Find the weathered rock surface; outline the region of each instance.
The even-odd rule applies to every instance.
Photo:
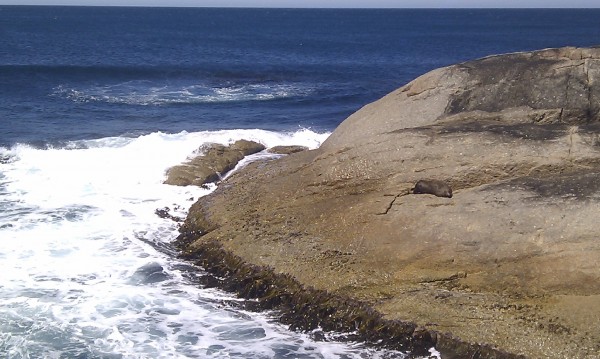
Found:
[[[597,233],[600,208],[600,49],[563,48],[490,57],[435,70],[367,106],[345,120],[317,150],[303,152],[266,163],[253,163],[227,179],[212,195],[200,199],[192,208],[182,230],[190,238],[204,233],[185,249],[189,253],[213,241],[248,263],[272,267],[276,272],[289,274],[303,284],[363,301],[390,319],[408,320],[428,330],[451,334],[467,342],[486,343],[509,352],[533,358],[600,358],[600,241]],[[408,194],[416,182],[423,178],[443,180],[453,188],[453,198]]]
[[[229,146],[225,146],[220,144],[211,144],[203,146],[198,151],[200,154],[182,165],[178,165],[171,168],[167,171],[167,178],[164,182],[165,184],[182,186],[193,185],[200,185],[219,181],[225,174],[233,169],[237,164],[241,160],[246,156],[259,152],[265,149],[264,145],[252,141],[240,140]]]
[[[308,147],[295,145],[291,145],[289,146],[275,146],[271,148],[267,149],[269,153],[287,155],[308,150]]]

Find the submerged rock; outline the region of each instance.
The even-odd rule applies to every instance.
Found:
[[[170,276],[165,272],[163,267],[159,263],[151,262],[137,269],[129,279],[129,282],[136,285],[149,284],[161,282],[170,279]]]
[[[164,208],[157,209],[155,210],[155,214],[159,217],[163,219],[169,219],[174,221],[175,222],[182,222],[183,220],[181,217],[175,216],[171,214],[171,209],[168,207],[162,207]]]
[[[192,185],[196,185],[200,186],[209,183],[219,181],[225,174],[233,169],[244,157],[261,151],[265,149],[264,145],[252,141],[240,140],[229,146],[225,146],[220,144],[210,144],[202,146],[199,150],[201,154],[185,163],[171,168],[167,172],[167,179],[163,182],[166,184],[182,186]]]
[[[247,263],[267,267],[294,278],[304,286],[365,303],[389,320],[409,321],[429,332],[450,334],[435,335],[438,350],[450,357],[460,357],[462,350],[456,343],[485,343],[487,349],[476,352],[478,358],[499,358],[497,349],[534,358],[597,357],[599,352],[600,300],[600,247],[595,230],[600,204],[600,106],[600,49],[561,48],[489,57],[433,70],[347,118],[317,150],[302,152],[267,163],[251,164],[194,204],[182,228],[182,250],[190,255],[212,241]],[[415,183],[421,178],[435,178],[450,185],[454,197],[407,196]]]

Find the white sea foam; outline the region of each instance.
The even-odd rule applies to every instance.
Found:
[[[229,84],[218,86],[207,84],[160,84],[147,81],[129,81],[127,82],[107,85],[75,86],[60,85],[53,89],[53,95],[71,100],[75,102],[100,102],[136,105],[157,105],[231,102],[250,101],[264,101],[296,97],[303,97],[308,95],[313,91],[304,85],[289,83],[263,83]]]
[[[136,138],[108,138],[67,144],[64,148],[38,149],[24,145],[0,149],[0,157],[8,159],[0,164],[0,260],[3,269],[0,278],[0,357],[12,358],[98,357],[103,358],[369,358],[373,357],[400,358],[402,353],[367,349],[358,344],[314,341],[306,334],[290,332],[270,319],[268,313],[249,313],[223,303],[236,300],[219,291],[199,288],[191,278],[195,275],[189,266],[170,255],[168,244],[177,234],[177,224],[154,214],[155,209],[168,207],[182,216],[195,199],[211,191],[196,187],[176,187],[162,184],[166,168],[181,162],[203,143],[214,142],[226,144],[242,138],[259,141],[269,147],[284,144],[295,144],[316,148],[327,136],[304,129],[293,133],[278,133],[259,130],[241,130],[169,134],[154,133]]]

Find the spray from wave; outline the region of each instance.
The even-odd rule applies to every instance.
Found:
[[[202,271],[176,259],[169,243],[177,234],[177,223],[154,214],[157,208],[171,207],[173,216],[183,217],[195,199],[210,192],[213,188],[167,186],[162,183],[167,168],[182,162],[204,143],[230,144],[239,139],[258,141],[269,147],[294,144],[316,149],[330,134],[302,129],[287,133],[258,130],[231,130],[168,134],[157,132],[133,138],[113,137],[73,142],[54,148],[37,148],[24,144],[0,149],[0,158],[5,159],[0,166],[0,239],[0,260],[7,269],[0,278],[0,356],[11,358],[65,357],[76,358],[291,358],[406,358],[404,353],[367,348],[361,343],[339,343],[334,334],[325,341],[316,341],[310,333],[294,333],[273,321],[269,313],[253,313],[242,310],[235,303],[239,300],[219,291],[199,288],[194,279],[204,275]]]

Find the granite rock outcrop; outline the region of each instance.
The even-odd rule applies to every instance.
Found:
[[[387,319],[409,321],[430,332],[449,333],[467,343],[485,343],[504,351],[532,358],[600,358],[600,243],[597,232],[600,203],[600,48],[561,48],[488,57],[434,70],[356,112],[342,123],[318,149],[296,153],[272,161],[252,163],[226,180],[210,195],[195,202],[182,228],[185,253],[192,253],[208,243],[216,243],[248,263],[268,267],[303,284],[368,304]],[[454,192],[452,198],[410,194],[410,190],[419,179],[435,179],[448,183]]]

